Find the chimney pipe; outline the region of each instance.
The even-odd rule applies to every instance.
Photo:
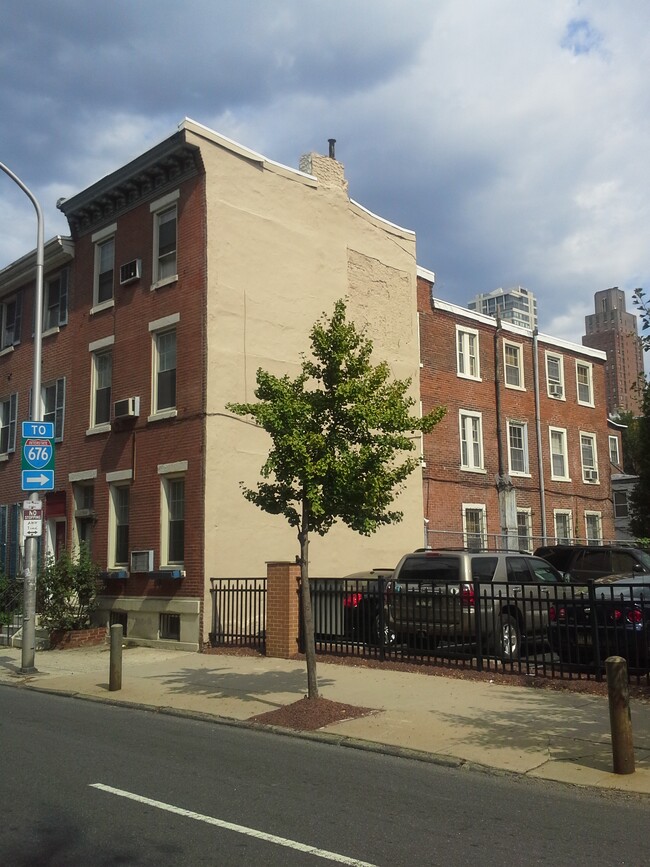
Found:
[[[333,159],[335,159],[335,149],[336,139],[332,138],[330,138],[329,140],[328,138],[329,148],[329,157]]]

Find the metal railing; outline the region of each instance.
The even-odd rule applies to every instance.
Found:
[[[0,645],[8,645],[13,634],[20,628],[23,599],[23,583],[0,575]]]
[[[425,534],[428,547],[436,549],[466,549],[479,551],[484,550],[501,551],[511,549],[531,553],[538,548],[547,545],[577,545],[638,547],[635,539],[611,539],[580,537],[575,536],[567,537],[550,535],[542,536],[523,534],[519,536],[510,536],[492,533],[477,534],[465,533],[461,531],[441,530],[426,528]]]
[[[212,646],[245,646],[259,649],[263,651],[265,647],[267,586],[266,578],[211,578],[212,620],[209,639]]]

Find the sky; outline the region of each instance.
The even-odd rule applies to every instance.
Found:
[[[0,159],[33,191],[44,210],[46,240],[69,229],[55,201],[73,195],[176,131],[187,116],[278,162],[297,169],[300,155],[312,151],[328,154],[328,138],[336,138],[336,158],[344,164],[351,198],[385,219],[416,232],[418,265],[436,273],[435,296],[464,306],[479,292],[522,285],[537,295],[540,331],[579,343],[596,291],[617,285],[626,291],[630,312],[634,287],[650,288],[650,5],[640,0],[280,0],[27,0],[3,5],[0,34]],[[0,269],[36,247],[36,222],[32,204],[7,176],[0,172]]]

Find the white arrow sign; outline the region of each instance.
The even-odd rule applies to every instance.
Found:
[[[35,476],[31,476],[27,475],[26,479],[29,484],[36,485],[43,485],[49,480],[49,476],[45,475],[41,473],[41,474]]]

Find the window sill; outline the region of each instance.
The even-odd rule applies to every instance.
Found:
[[[171,276],[157,281],[153,283],[150,288],[150,291],[154,291],[165,286],[172,284],[178,281],[178,275],[176,274]]]
[[[8,461],[9,457],[9,454],[6,452],[0,454],[0,462]]]
[[[593,402],[587,402],[579,400],[577,400],[578,405],[586,407],[593,408],[596,406]]]
[[[106,424],[97,425],[90,428],[86,430],[86,436],[90,436],[98,434],[106,433],[111,432],[111,423],[104,423]]]
[[[547,397],[552,400],[566,402],[566,396],[562,395],[558,395],[548,394],[547,392]]]
[[[155,413],[147,417],[147,422],[155,422],[177,417],[177,409],[170,409]]]
[[[552,475],[551,476],[551,481],[560,482],[566,482],[570,483],[572,478],[568,477],[559,477]]]
[[[527,472],[510,471],[510,475],[517,478],[530,478],[532,477],[531,473]]]
[[[473,376],[469,374],[462,373],[457,371],[457,377],[466,380],[478,382],[482,382],[482,378],[479,376]]]
[[[515,390],[523,392],[527,391],[526,390],[525,386],[508,384],[509,383],[504,383],[504,387],[508,389]]]
[[[8,354],[14,351],[14,346],[13,344],[0,350],[0,357]]]
[[[479,468],[460,466],[460,470],[463,472],[467,472],[486,475],[487,471],[485,468]]]
[[[90,310],[90,315],[94,315],[107,309],[113,308],[115,305],[114,299],[109,299],[109,300],[99,303],[93,306]]]
[[[42,332],[42,338],[44,338],[52,336],[58,334],[60,330],[60,326],[56,326],[54,327],[49,329]]]

